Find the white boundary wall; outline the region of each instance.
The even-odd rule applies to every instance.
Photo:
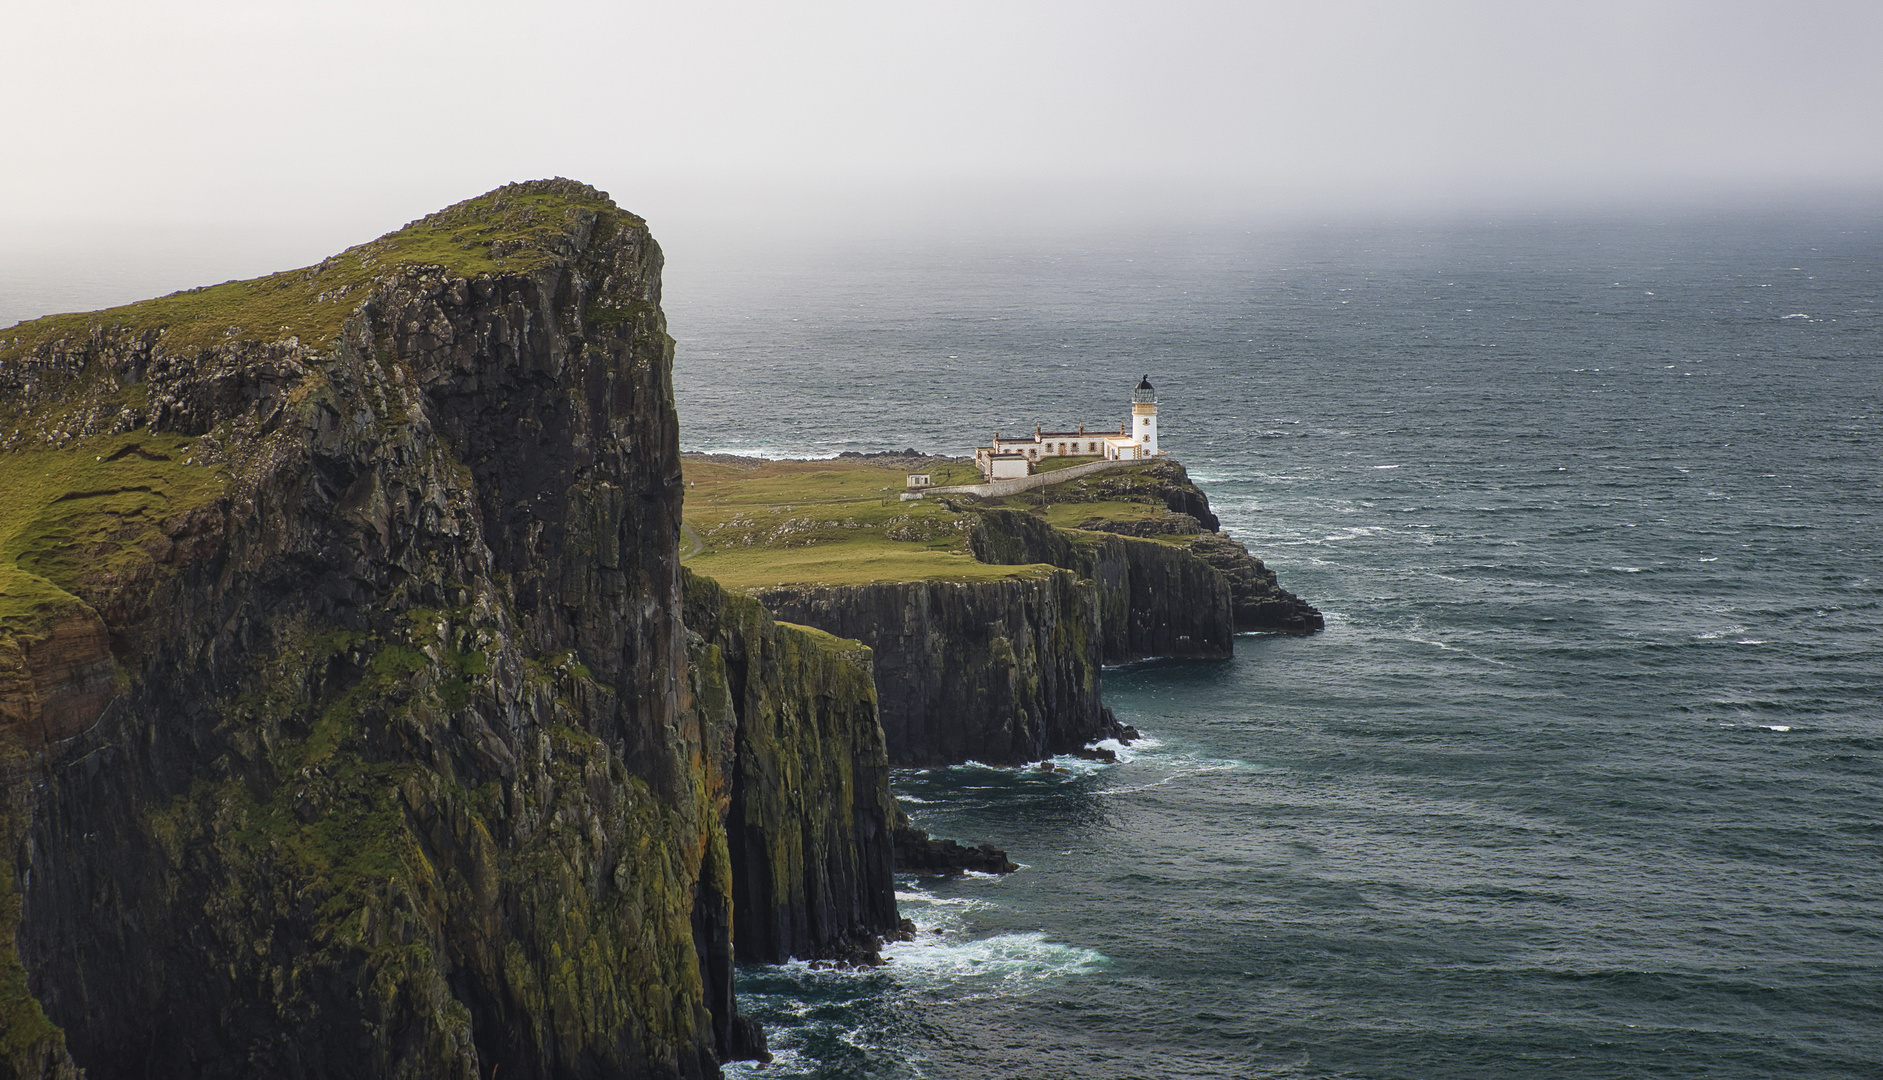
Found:
[[[974,485],[943,486],[920,489],[923,494],[966,494],[986,498],[1002,497],[1123,466],[1138,465],[1157,458],[1143,460],[1120,460],[1098,461],[1013,479]]]

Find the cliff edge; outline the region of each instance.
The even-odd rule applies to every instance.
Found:
[[[757,599],[778,618],[862,641],[872,649],[881,719],[892,765],[920,767],[960,763],[1017,764],[1071,751],[1121,731],[1100,696],[1103,667],[1154,658],[1219,659],[1231,656],[1238,631],[1311,632],[1322,629],[1321,613],[1278,585],[1275,574],[1220,529],[1206,496],[1172,459],[1122,467],[997,500],[945,494],[905,500],[905,474],[918,471],[947,486],[979,475],[965,462],[904,456],[813,461],[769,461],[687,454],[689,568]]]
[[[720,1060],[764,1053],[756,1027],[738,1017],[731,993],[735,922],[765,956],[846,954],[894,926],[889,801],[867,665],[859,648],[741,611],[689,633],[678,554],[681,483],[657,247],[642,221],[583,184],[554,179],[502,187],[303,270],[200,289],[105,312],[51,317],[0,331],[0,832],[9,859],[0,886],[0,1076],[400,1076],[405,1077],[716,1076]]]

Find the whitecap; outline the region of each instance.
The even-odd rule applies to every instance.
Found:
[[[1810,315],[1803,313],[1795,313],[1780,317],[1783,319],[1809,319]]]
[[[1107,738],[1092,744],[1093,748],[1112,751],[1121,763],[1131,761],[1141,752],[1162,744],[1150,739],[1132,740],[1129,745],[1115,738]]]
[[[1644,568],[1617,565],[1608,567],[1611,571],[1632,574],[1644,572]]]
[[[1756,639],[1744,638],[1738,640],[1737,643],[1743,645],[1759,645],[1769,643],[1764,639]]]
[[[797,1048],[774,1045],[767,1048],[771,1056],[771,1062],[741,1061],[727,1062],[721,1066],[722,1075],[733,1080],[749,1077],[756,1078],[783,1075],[812,1074],[819,1063],[807,1057]],[[767,1032],[775,1038],[778,1032]]]
[[[1084,777],[1091,776],[1103,770],[1111,767],[1113,763],[1075,756],[1070,754],[1063,754],[1047,760],[1053,767],[1053,775],[1057,776]]]
[[[1792,731],[1794,729],[1789,725],[1761,725],[1767,730],[1783,733]]]
[[[914,941],[888,944],[882,951],[889,964],[881,969],[898,982],[918,989],[947,989],[956,1000],[1026,993],[1065,978],[1097,971],[1109,963],[1109,958],[1097,951],[1050,940],[1044,931],[1000,934],[978,939],[923,938],[919,933]]]
[[[987,901],[971,897],[938,897],[931,893],[912,887],[898,888],[895,894],[900,913],[916,926],[918,936],[958,932],[964,929],[966,914],[996,906]]]

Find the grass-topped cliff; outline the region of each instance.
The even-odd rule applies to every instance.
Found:
[[[22,685],[26,651],[45,642],[62,620],[131,622],[150,587],[174,564],[179,542],[186,543],[195,516],[256,483],[255,462],[240,459],[285,419],[331,402],[325,382],[307,361],[330,352],[348,319],[356,319],[393,284],[416,273],[474,283],[542,271],[606,240],[608,233],[645,225],[584,184],[554,181],[506,187],[442,210],[310,267],[194,289],[103,311],[55,315],[0,329],[0,627],[0,751],[18,730],[3,721],[36,691]],[[600,292],[581,316],[611,328],[655,311],[650,298]],[[234,407],[252,388],[275,400],[266,415]],[[375,359],[393,363],[389,345]]]
[[[763,896],[772,924],[767,957],[850,955],[896,927],[889,871],[889,791],[864,650],[773,622],[749,598],[728,598],[712,633],[688,631],[679,560],[681,469],[656,247],[643,222],[585,184],[551,180],[505,186],[306,269],[0,330],[0,902],[0,1076],[284,1075],[434,1078],[718,1075],[717,1061],[762,1049],[732,997],[734,896]]]
[[[684,551],[690,569],[736,590],[806,584],[849,585],[926,581],[972,581],[1037,576],[1046,565],[990,563],[977,558],[970,537],[984,509],[1011,509],[1027,512],[1058,528],[1077,531],[1105,530],[1187,545],[1201,526],[1195,518],[1180,518],[1171,506],[1200,506],[1207,517],[1207,502],[1173,462],[1124,467],[1004,498],[988,499],[944,494],[903,502],[908,472],[926,472],[936,487],[980,483],[981,477],[971,464],[944,459],[886,465],[868,458],[768,461],[719,455],[685,455]]]
[[[851,585],[880,582],[993,580],[1035,575],[1037,568],[983,564],[970,553],[966,535],[973,519],[942,499],[900,501],[908,472],[850,458],[821,461],[769,461],[688,455],[683,466],[687,484],[682,547],[689,569],[737,590],[798,584]],[[937,482],[972,482],[979,478],[971,466],[956,465],[937,476]]]
[[[505,188],[454,205],[370,242],[354,246],[315,265],[253,279],[200,287],[103,311],[53,315],[0,330],[0,364],[24,362],[49,348],[98,337],[150,336],[150,344],[178,354],[238,342],[271,342],[294,338],[314,348],[331,342],[374,284],[413,267],[435,267],[461,278],[525,273],[544,268],[594,238],[588,235],[597,225],[644,224],[639,218],[618,210],[601,193],[569,183],[559,190]]]
[[[1100,667],[1157,656],[1205,658],[1229,656],[1235,629],[1313,629],[1319,614],[1275,586],[1274,575],[1218,530],[1206,498],[1174,460],[1124,465],[996,500],[949,492],[903,502],[908,472],[926,472],[938,487],[978,483],[973,466],[955,460],[900,457],[768,462],[715,455],[687,455],[683,551],[689,570],[756,597],[779,617],[868,643],[875,652],[876,682],[890,760],[899,765],[1032,761],[1111,733],[1115,724],[1099,699]]]

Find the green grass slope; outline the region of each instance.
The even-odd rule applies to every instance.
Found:
[[[83,339],[95,333],[130,334],[153,332],[173,355],[235,341],[275,341],[297,336],[304,345],[317,346],[330,341],[362,300],[372,282],[402,268],[433,265],[464,276],[532,271],[556,259],[557,241],[589,214],[607,220],[622,212],[571,184],[566,192],[522,193],[501,189],[442,210],[370,242],[348,249],[313,266],[252,279],[202,287],[103,311],[54,315],[0,330],[0,363],[19,359],[56,342]]]
[[[684,522],[702,547],[686,561],[688,568],[734,590],[801,584],[852,585],[883,582],[992,580],[1036,575],[1051,570],[1042,566],[996,566],[980,563],[967,550],[968,515],[952,511],[937,498],[903,502],[898,497],[906,488],[906,471],[850,459],[822,461],[732,461],[690,456],[684,463],[686,489]]]

